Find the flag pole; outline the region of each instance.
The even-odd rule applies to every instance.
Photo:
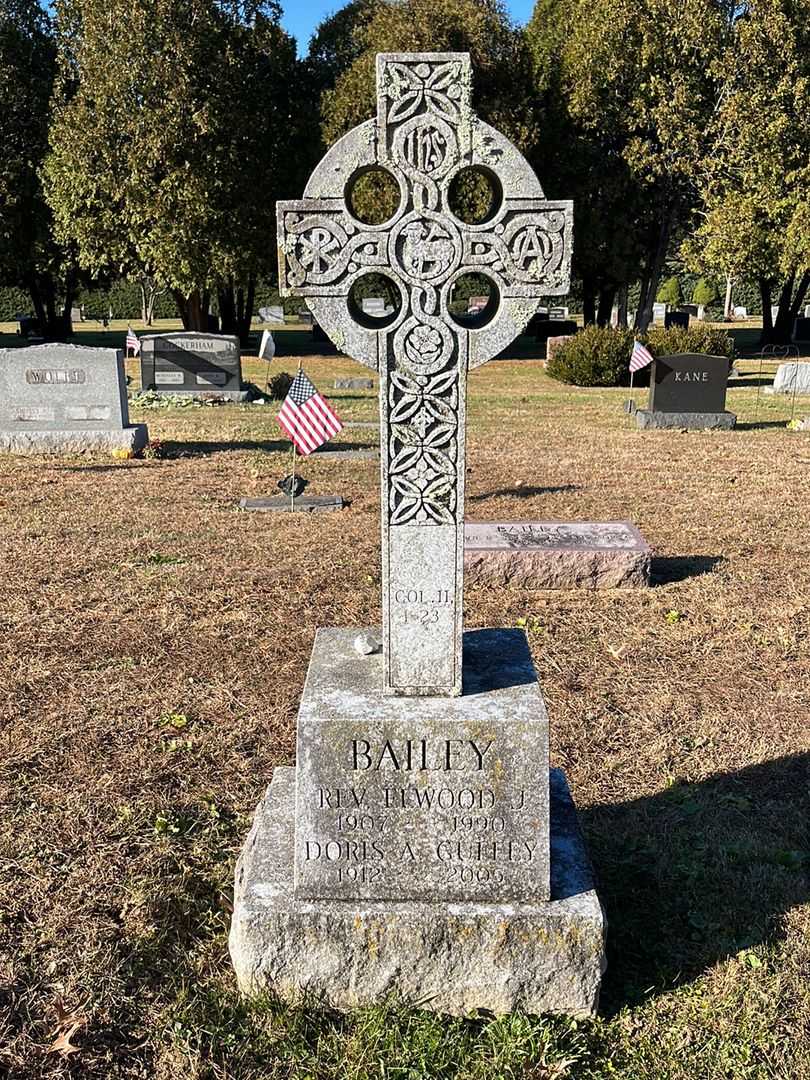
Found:
[[[629,388],[631,405],[634,410],[634,371],[631,366],[630,373],[630,386]]]
[[[291,439],[292,463],[292,478],[290,490],[290,496],[291,502],[290,511],[294,512],[295,486],[295,467],[296,449],[295,444]]]

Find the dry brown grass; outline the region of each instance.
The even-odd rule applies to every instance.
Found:
[[[224,944],[233,861],[273,766],[293,761],[296,707],[316,626],[373,624],[380,618],[377,466],[371,461],[307,461],[310,492],[351,497],[350,510],[312,518],[241,513],[239,497],[270,493],[288,465],[270,407],[155,410],[143,415],[168,456],[154,461],[11,459],[0,461],[1,576],[0,1071],[14,1077],[212,1077],[400,1075],[350,1070],[352,1049],[339,1032],[303,1065],[264,1022],[271,1058],[256,1062],[248,1048],[260,1023],[238,1012]],[[531,643],[551,714],[554,762],[566,768],[586,827],[610,922],[611,966],[605,985],[604,1019],[590,1029],[576,1076],[677,1077],[810,1077],[810,894],[808,876],[810,634],[810,434],[785,430],[791,402],[762,398],[753,429],[754,389],[732,389],[729,403],[745,423],[731,434],[638,433],[620,409],[625,391],[583,391],[551,383],[536,364],[498,362],[471,376],[467,515],[483,519],[629,519],[637,524],[659,557],[657,587],[643,593],[468,591],[466,625],[508,625],[531,615]],[[374,419],[374,394],[329,391],[334,375],[363,372],[342,358],[310,358],[306,367],[347,419]],[[52,1051],[58,1004],[84,1018],[69,1059]],[[370,445],[376,432],[347,428],[340,441]],[[311,1062],[342,1061],[331,1074]]]

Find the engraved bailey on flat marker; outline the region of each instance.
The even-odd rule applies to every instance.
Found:
[[[377,118],[356,127],[329,150],[311,176],[303,199],[278,203],[278,234],[281,294],[305,298],[316,320],[341,350],[379,373],[381,427],[384,692],[404,696],[460,694],[461,670],[466,372],[495,357],[522,332],[544,297],[568,293],[572,247],[572,202],[545,200],[540,183],[526,160],[505,137],[474,115],[471,109],[471,68],[468,54],[380,54],[377,58]],[[389,171],[399,185],[400,203],[393,217],[382,225],[366,225],[351,213],[348,196],[356,179],[375,167]],[[488,218],[479,224],[465,224],[449,208],[449,189],[460,172],[472,168],[486,175],[495,196]],[[488,278],[493,297],[484,326],[462,327],[449,312],[449,300],[457,278],[473,272]],[[392,278],[401,298],[398,310],[375,325],[349,302],[353,283],[371,272]]]

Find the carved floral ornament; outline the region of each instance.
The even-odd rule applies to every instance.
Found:
[[[475,117],[471,109],[471,67],[467,54],[378,55],[378,117],[354,129],[331,149],[314,172],[303,200],[278,204],[281,294],[306,297],[316,319],[335,341],[348,342],[355,358],[380,372],[387,431],[388,524],[459,524],[460,504],[459,417],[467,368],[483,363],[509,344],[526,324],[544,296],[567,292],[571,254],[571,203],[548,203],[530,167],[509,141]],[[381,225],[366,225],[353,216],[346,195],[355,179],[373,167],[389,171],[400,191],[400,203],[392,218]],[[457,174],[473,167],[493,178],[496,204],[485,222],[469,225],[454,214],[450,192]],[[376,272],[387,276],[401,299],[396,313],[374,327],[359,324],[349,293],[362,275]],[[498,301],[488,306],[488,324],[474,328],[458,325],[449,309],[453,286],[460,276],[471,272],[488,278]]]

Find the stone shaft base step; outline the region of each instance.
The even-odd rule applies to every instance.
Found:
[[[637,428],[644,429],[728,430],[735,427],[737,419],[736,415],[727,411],[716,413],[684,412],[667,412],[644,410],[636,410]]]
[[[459,1016],[481,1009],[503,1014],[518,1009],[537,1015],[545,1012],[585,1016],[596,1012],[601,979],[605,968],[605,919],[595,889],[575,810],[563,772],[551,770],[551,898],[550,902],[498,904],[463,902],[328,900],[294,900],[293,891],[295,769],[276,768],[237,865],[234,907],[229,946],[240,988],[249,995],[267,990],[290,1002],[309,996],[326,1000],[333,1007],[343,1011],[376,1002],[394,992],[426,1009]]]
[[[15,454],[37,455],[41,454],[66,455],[85,453],[110,453],[117,450],[139,451],[145,447],[149,441],[148,430],[146,424],[135,424],[120,429],[108,430],[57,429],[0,431],[0,451]]]

